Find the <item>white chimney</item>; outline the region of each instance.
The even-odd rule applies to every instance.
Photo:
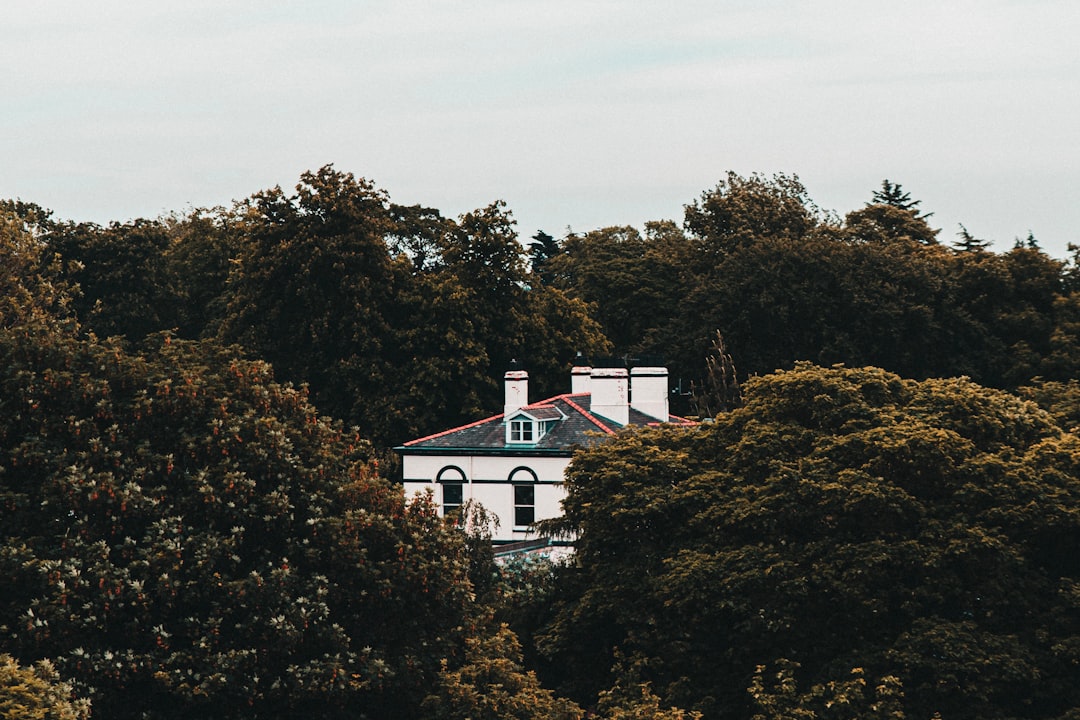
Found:
[[[631,408],[662,422],[669,422],[668,372],[665,367],[634,367],[630,373],[630,404]]]
[[[512,370],[506,372],[504,376],[505,385],[504,406],[504,416],[508,416],[512,413],[528,404],[528,372],[523,370]]]
[[[627,425],[629,421],[629,414],[627,369],[623,368],[592,368],[590,380],[591,398],[591,412],[622,426]]]
[[[590,381],[592,370],[590,366],[583,364],[578,364],[585,360],[579,355],[571,372],[571,394],[589,394],[591,386]]]

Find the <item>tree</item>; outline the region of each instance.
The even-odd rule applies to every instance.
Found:
[[[266,363],[237,360],[233,351],[163,336],[143,355],[128,354],[116,343],[77,338],[23,325],[0,332],[0,651],[30,661],[49,657],[103,718],[275,717],[313,713],[321,717],[415,717],[421,699],[435,681],[442,658],[455,659],[470,628],[471,589],[461,537],[425,502],[406,504],[399,487],[378,476],[369,442],[322,417],[299,390],[275,384]]]
[[[1052,415],[1059,425],[1070,432],[1077,433],[1080,429],[1080,380],[1056,381],[1036,378],[1029,384],[1018,389],[1018,395],[1035,403]]]
[[[327,413],[360,427],[365,436],[384,441],[376,419],[362,412],[363,405],[392,383],[384,349],[393,335],[385,316],[395,297],[393,264],[384,237],[393,229],[385,195],[368,181],[326,166],[317,171],[303,173],[294,196],[286,196],[279,187],[255,195],[240,208],[244,243],[228,282],[223,320],[216,336],[224,342],[240,344],[255,356],[271,362],[282,379],[310,385],[314,403]]]
[[[0,717],[4,720],[27,720],[39,718],[53,720],[87,720],[90,716],[90,705],[87,700],[74,698],[72,688],[61,680],[51,662],[42,660],[29,667],[22,667],[9,655],[0,653]]]
[[[23,203],[0,202],[0,328],[9,328],[27,323],[44,323],[54,325],[71,319],[71,287],[63,278],[61,262],[47,252],[41,236],[41,217],[49,214],[32,204],[29,210]],[[17,208],[20,213],[7,208]]]
[[[960,229],[958,233],[959,240],[954,242],[954,247],[961,252],[978,252],[987,250],[990,244],[989,241],[977,238],[969,232],[963,224],[959,224]]]
[[[823,368],[801,363],[792,370],[752,379],[743,386],[745,405],[694,429],[660,428],[629,432],[576,456],[568,472],[564,524],[578,532],[576,567],[563,576],[551,620],[538,641],[561,674],[546,681],[578,701],[610,685],[615,650],[647,659],[647,677],[661,701],[719,717],[750,717],[756,712],[741,689],[757,667],[785,659],[800,665],[791,678],[803,687],[826,686],[860,667],[867,677],[894,677],[904,684],[903,712],[913,717],[988,718],[1057,718],[1080,704],[1080,559],[1062,551],[1080,539],[1080,438],[1063,431],[1033,403],[959,379],[906,380],[878,369]]]
[[[925,245],[937,244],[937,237],[939,230],[931,228],[925,219],[929,215],[920,215],[914,210],[887,204],[874,204],[849,213],[845,218],[845,232],[857,241],[885,243],[883,242],[912,241]]]
[[[244,223],[232,213],[222,208],[209,209],[195,209],[183,215],[173,214],[161,220],[169,239],[163,258],[165,279],[172,289],[172,297],[177,306],[175,314],[177,336],[188,339],[213,338],[225,315],[226,289],[234,260],[242,256]],[[171,327],[158,327],[161,332]]]
[[[532,238],[533,242],[529,243],[529,256],[532,274],[538,278],[541,284],[550,284],[553,279],[553,273],[547,269],[547,263],[561,252],[560,242],[540,229]]]
[[[711,262],[728,249],[767,237],[801,238],[820,223],[821,214],[797,176],[778,174],[769,179],[757,174],[745,178],[729,171],[726,180],[721,180],[713,190],[703,193],[700,199],[685,207],[685,225],[701,242],[702,259]]]
[[[423,207],[419,205],[403,206],[391,203],[389,210],[394,225],[387,240],[391,250],[399,255],[404,255],[412,261],[415,271],[421,273],[438,266],[442,261],[442,251],[445,244],[445,236],[453,226],[453,221],[443,218],[438,209]]]
[[[706,358],[706,370],[705,379],[700,388],[696,387],[692,388],[691,404],[699,418],[712,418],[722,412],[726,412],[741,405],[741,392],[734,362],[721,333],[717,331],[713,346]]]
[[[463,215],[447,238],[443,252],[444,264],[437,277],[456,305],[454,325],[467,324],[467,332],[455,337],[468,338],[482,353],[465,356],[477,360],[480,373],[466,387],[476,393],[481,407],[492,410],[501,406],[501,376],[514,359],[525,364],[530,373],[530,384],[540,395],[565,388],[566,373],[577,350],[591,352],[607,350],[607,341],[590,315],[590,308],[578,299],[570,298],[558,288],[532,282],[523,251],[515,230],[516,221],[503,201],[497,201],[487,206]],[[426,329],[436,334],[443,332],[438,325]]]
[[[327,167],[303,174],[295,195],[287,196],[278,188],[254,195],[221,224],[239,237],[231,274],[220,304],[223,309],[217,339],[243,346],[251,355],[271,362],[281,379],[309,385],[313,402],[324,412],[356,426],[381,449],[473,418],[500,406],[500,378],[512,358],[528,359],[538,391],[563,380],[573,352],[607,346],[585,305],[543,285],[532,286],[512,215],[501,201],[462,216],[458,221],[444,219],[434,208],[396,206],[370,182]]]
[[[899,183],[893,183],[885,179],[880,190],[874,191],[871,203],[866,203],[868,207],[875,205],[885,205],[913,213],[917,218],[924,219],[930,217],[932,213],[918,215],[918,206],[922,204],[920,200],[912,200],[909,193],[903,190]]]
[[[902,720],[906,717],[902,707],[902,686],[899,680],[892,676],[883,677],[875,686],[873,696],[867,697],[867,682],[862,668],[853,668],[849,679],[815,685],[807,692],[799,693],[795,676],[799,665],[781,658],[776,663],[775,681],[771,683],[766,679],[765,666],[758,666],[748,691],[754,703],[756,711],[751,720]]]
[[[615,683],[611,688],[600,692],[596,709],[598,716],[610,720],[701,720],[702,714],[698,712],[687,712],[675,706],[662,710],[660,700],[651,690],[650,683],[641,679],[643,667],[647,663],[639,657],[634,659],[623,658],[618,656],[615,671]]]
[[[180,301],[166,269],[165,254],[170,244],[169,230],[162,221],[140,219],[125,223],[112,223],[104,227],[91,223],[59,223],[46,237],[48,250],[64,260],[67,280],[80,288],[72,304],[80,321],[86,329],[102,337],[121,336],[138,343],[148,334],[177,327],[180,323]]]
[[[559,698],[541,687],[534,673],[522,668],[520,645],[507,626],[503,625],[490,635],[471,638],[467,641],[466,663],[459,668],[452,669],[444,663],[437,692],[429,696],[424,703],[425,717],[434,720],[581,720],[583,711],[572,702]]]
[[[497,308],[501,301],[505,303],[527,279],[527,268],[521,245],[517,242],[516,222],[503,201],[495,201],[487,206],[462,215],[447,239],[443,254],[445,263],[455,271],[461,282],[477,292],[481,300]]]
[[[545,266],[553,277],[552,284],[573,297],[589,304],[592,314],[618,354],[652,354],[657,349],[654,332],[677,312],[680,284],[680,259],[690,252],[689,244],[674,223],[648,223],[644,235],[631,226],[603,228],[580,235],[569,235],[563,243],[561,253],[547,261]]]

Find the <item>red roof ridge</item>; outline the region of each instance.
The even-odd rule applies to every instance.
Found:
[[[572,395],[569,394],[558,397],[580,413],[607,434],[615,434],[615,431],[600,421],[590,412],[585,410],[570,398]]]

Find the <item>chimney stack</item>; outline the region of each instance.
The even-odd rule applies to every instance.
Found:
[[[571,394],[589,394],[591,390],[591,385],[590,381],[592,370],[588,360],[580,351],[575,358],[571,374]]]
[[[591,398],[590,411],[623,427],[629,423],[629,415],[628,374],[626,368],[593,368],[590,375]]]
[[[665,367],[646,367],[633,367],[630,373],[630,407],[661,422],[669,422],[668,372]]]
[[[512,413],[528,404],[528,371],[512,369],[505,373],[504,378],[505,383],[504,406],[504,418]],[[517,367],[516,361],[511,364],[512,368]]]

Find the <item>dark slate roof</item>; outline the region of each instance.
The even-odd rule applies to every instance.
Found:
[[[526,414],[536,420],[558,420],[563,418],[564,414],[552,403],[547,405],[536,405],[528,406],[516,411],[514,415],[521,413]]]
[[[407,442],[394,449],[402,454],[465,451],[471,454],[498,453],[530,455],[543,454],[568,454],[577,446],[589,445],[601,435],[611,435],[621,428],[618,424],[590,412],[591,394],[564,394],[526,406],[520,410],[538,419],[562,417],[547,434],[534,444],[507,444],[503,413],[473,423]],[[660,421],[630,408],[628,421],[635,425],[658,425]],[[693,425],[693,421],[671,415],[670,424]]]

